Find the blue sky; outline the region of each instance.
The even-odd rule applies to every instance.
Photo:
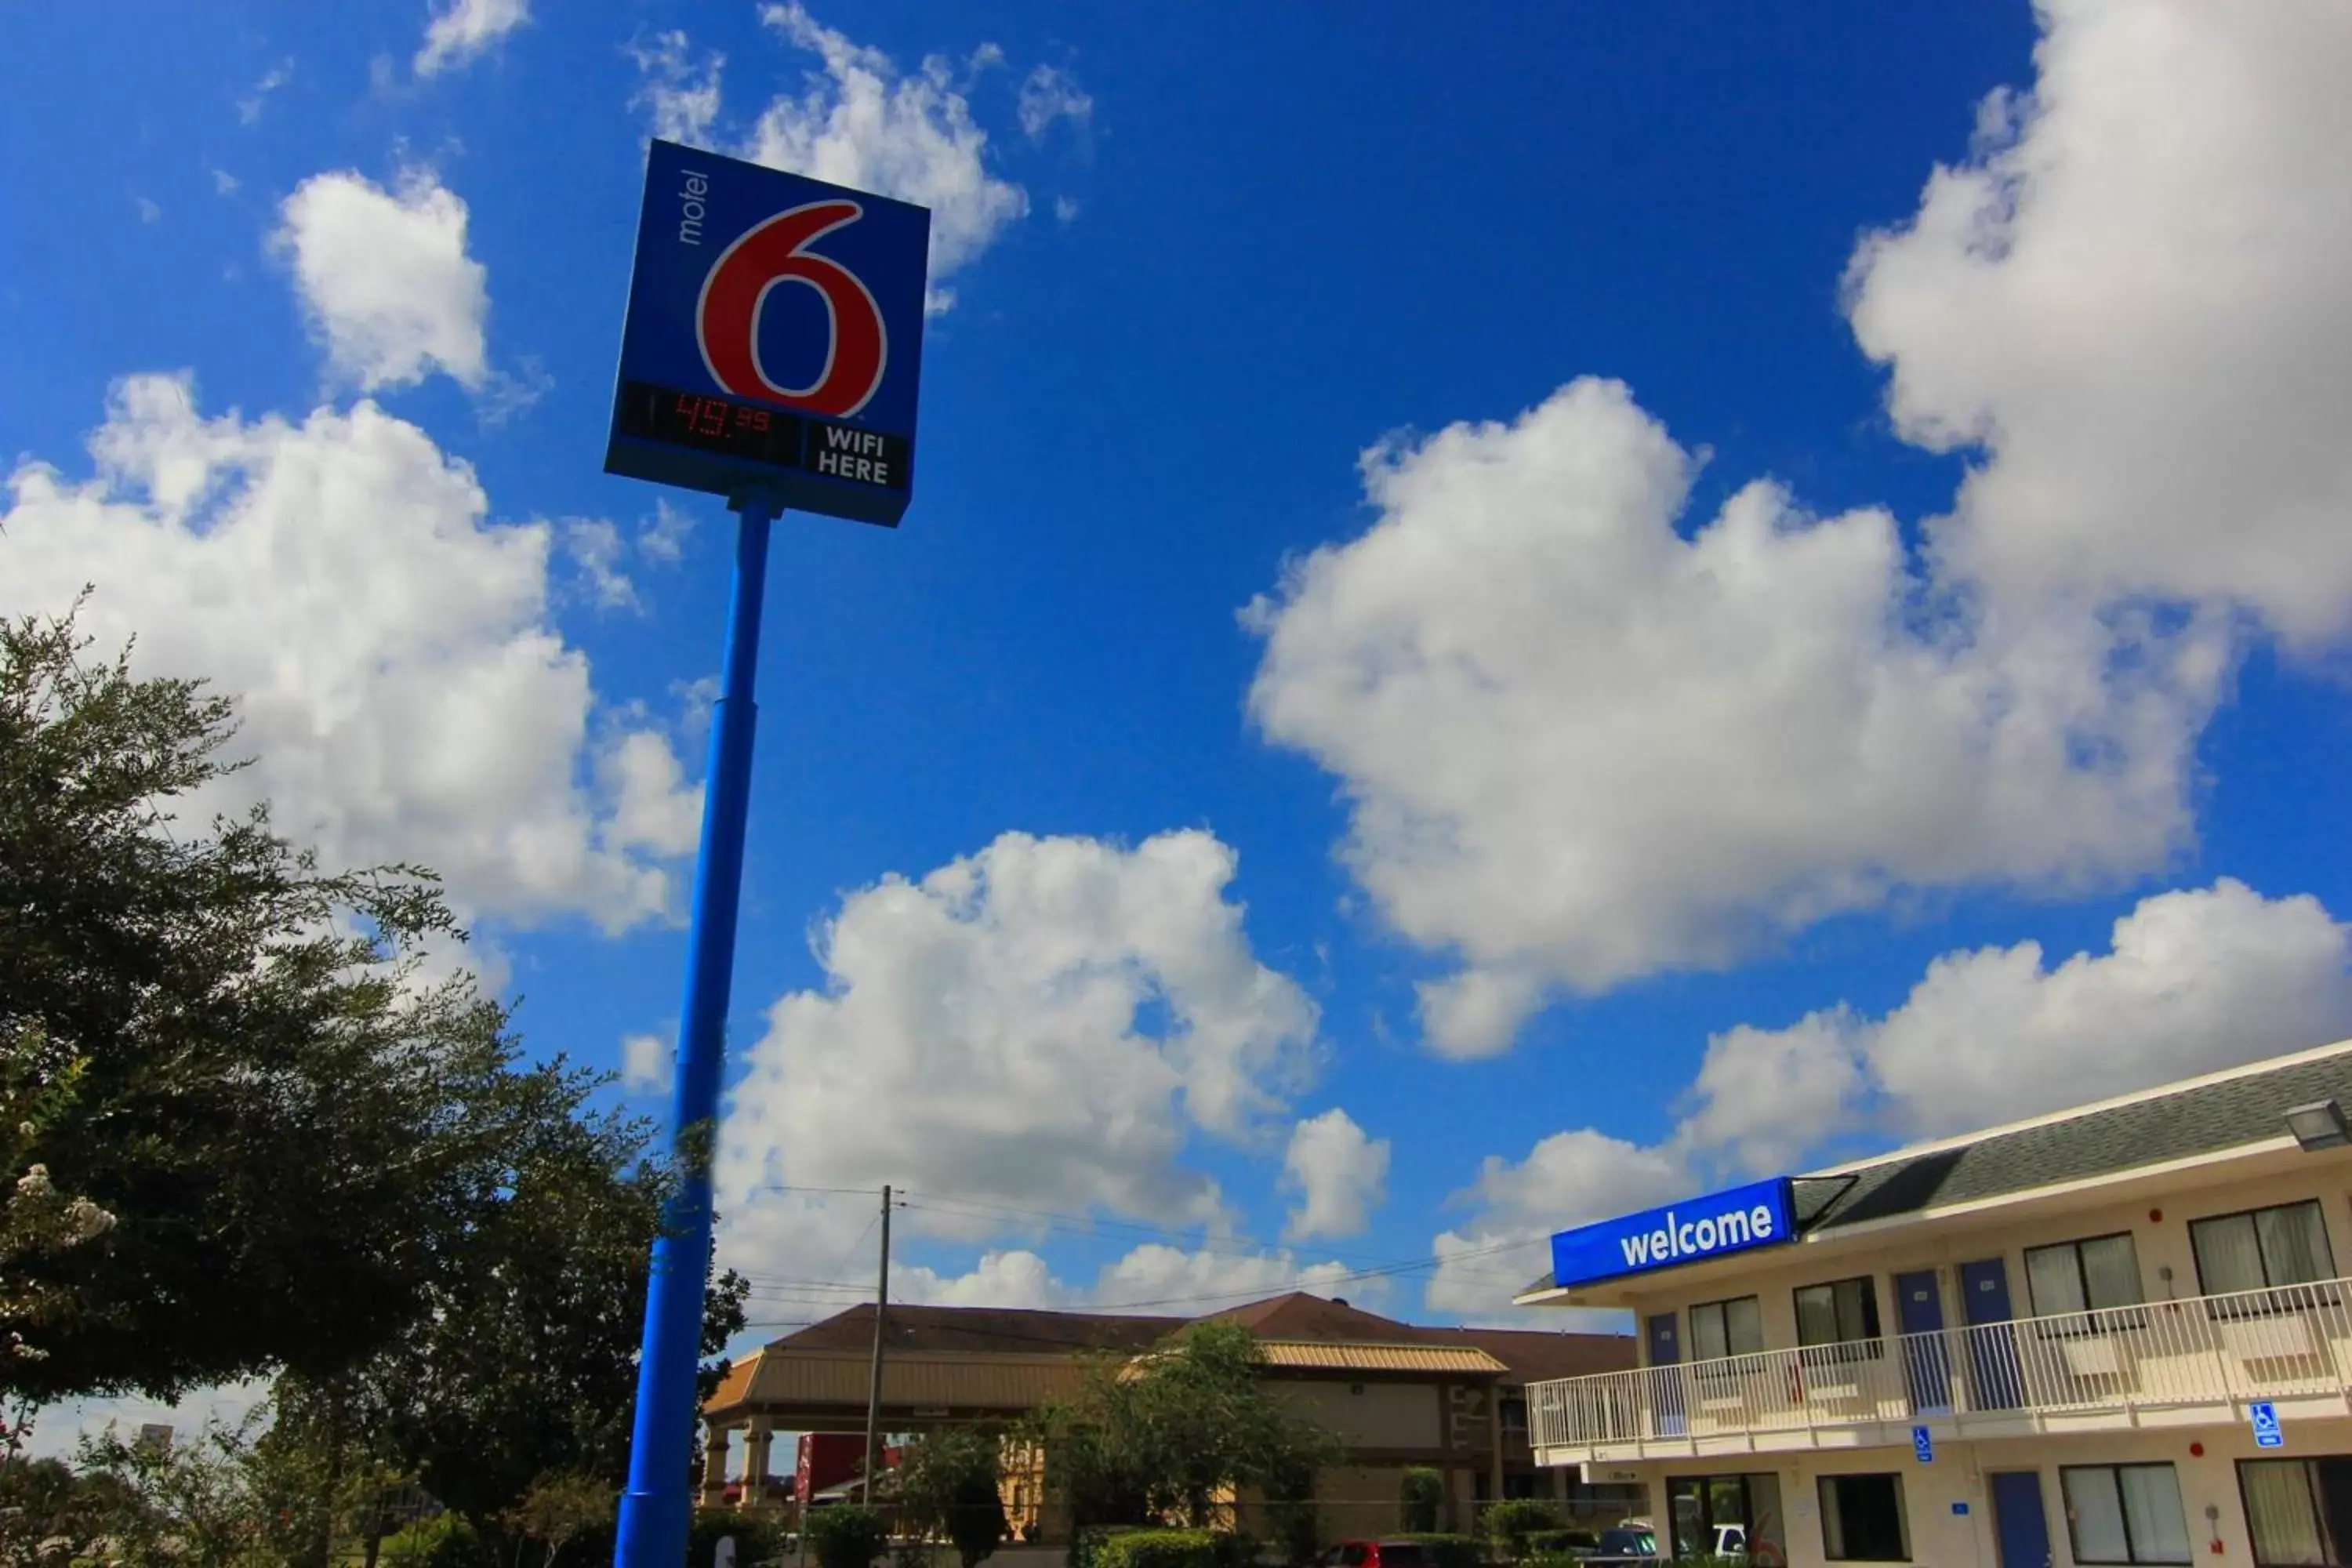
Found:
[[[1189,7],[421,4],[135,5],[22,17],[0,69],[0,130],[21,153],[0,193],[0,435],[15,477],[0,533],[0,611],[56,612],[90,581],[89,629],[236,692],[287,831],[350,859],[415,858],[442,868],[530,1048],[637,1074],[614,1091],[650,1113],[680,983],[683,891],[732,524],[719,505],[599,471],[646,136],[658,131],[935,207],[919,492],[900,531],[792,519],[774,548],[723,1173],[724,1256],[760,1280],[754,1320],[783,1327],[857,1300],[870,1274],[869,1187],[909,1187],[900,1289],[938,1300],[1199,1310],[1303,1281],[1405,1316],[1494,1319],[1563,1224],[2337,1037],[2351,1027],[2340,818],[2352,471],[2337,434],[2352,392],[2344,18],[2317,6],[1817,5],[1790,18],[1678,6]]]

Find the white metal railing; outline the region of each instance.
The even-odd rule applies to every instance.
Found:
[[[2043,1414],[2130,1410],[2347,1393],[2352,1383],[2352,1279],[1787,1350],[1533,1384],[1527,1390],[1534,1448],[1608,1449],[1628,1456],[1662,1445],[1679,1449],[1705,1437],[1949,1418],[1968,1423]]]

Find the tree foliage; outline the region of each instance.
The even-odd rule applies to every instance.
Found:
[[[1192,1324],[1139,1362],[1107,1358],[1089,1366],[1074,1398],[1040,1412],[1029,1429],[1046,1455],[1048,1484],[1057,1489],[1078,1527],[1168,1522],[1208,1523],[1219,1500],[1242,1488],[1257,1488],[1271,1498],[1294,1502],[1311,1495],[1314,1473],[1338,1458],[1339,1447],[1331,1434],[1287,1411],[1262,1381],[1263,1357],[1254,1335],[1239,1325],[1214,1321]]]
[[[233,706],[193,680],[134,679],[126,654],[94,662],[68,618],[0,622],[0,1166],[23,1200],[0,1218],[0,1345],[16,1333],[37,1353],[0,1357],[0,1394],[16,1402],[134,1390],[157,1397],[264,1373],[279,1374],[258,1463],[307,1466],[309,1503],[286,1506],[293,1561],[323,1563],[346,1489],[411,1472],[488,1537],[542,1476],[576,1473],[617,1489],[624,1478],[649,1251],[673,1186],[645,1123],[593,1110],[602,1079],[555,1058],[526,1062],[506,1011],[465,974],[432,983],[420,968],[426,943],[464,939],[428,870],[404,865],[331,871],[272,832],[266,808],[191,821],[232,773]],[[90,1459],[124,1486],[194,1485],[194,1458],[148,1477],[153,1458],[122,1450]],[[742,1323],[743,1282],[730,1276],[709,1291],[701,1350],[713,1355]]]
[[[1410,1532],[1433,1532],[1437,1531],[1440,1512],[1445,1495],[1444,1477],[1440,1471],[1432,1467],[1416,1466],[1404,1468],[1401,1483],[1401,1500],[1403,1528]]]
[[[992,1428],[962,1426],[939,1429],[919,1438],[908,1450],[898,1469],[898,1496],[905,1521],[925,1534],[942,1535],[956,1548],[962,1568],[973,1568],[993,1553],[1007,1536],[1007,1523],[1001,1498],[1001,1436]]]
[[[870,1568],[887,1544],[887,1534],[881,1516],[869,1507],[849,1504],[835,1504],[809,1510],[803,1530],[819,1568]]]

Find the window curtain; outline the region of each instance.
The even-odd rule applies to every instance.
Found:
[[[2247,1461],[2240,1465],[2243,1498],[2255,1563],[2265,1568],[2294,1568],[2328,1563],[2329,1559],[2314,1503],[2307,1468],[2304,1460]]]
[[[2236,1215],[2198,1222],[2190,1227],[2201,1292],[2213,1295],[2257,1289],[2264,1285],[2262,1254],[2254,1221],[2252,1215]]]
[[[2189,1563],[2192,1556],[2182,1502],[2175,1469],[2169,1464],[2130,1467],[2118,1470],[2118,1479],[2130,1528],[2135,1560],[2141,1563]]]

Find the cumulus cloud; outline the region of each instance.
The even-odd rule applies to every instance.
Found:
[[[801,97],[778,96],[761,114],[743,151],[755,162],[894,197],[931,208],[930,277],[939,303],[949,299],[940,286],[984,250],[1029,209],[1024,190],[988,171],[987,139],[944,58],[932,56],[914,73],[901,73],[887,56],[817,22],[796,3],[766,6],[761,19],[800,48],[814,53],[824,67]]]
[[[1864,242],[1848,277],[1851,319],[1863,349],[1892,370],[1888,406],[1901,432],[1925,446],[1980,451],[1937,545],[2005,600],[2147,595],[2242,607],[2302,646],[2340,635],[2352,620],[2352,447],[2343,440],[2342,412],[2352,404],[2352,205],[2342,201],[2344,146],[2352,145],[2352,13],[2342,6],[2160,0],[2116,7],[2087,0],[2046,0],[2032,92],[1987,100],[1976,156],[1934,174],[1909,224]]]
[[[915,881],[894,876],[848,895],[816,942],[825,988],[786,994],[767,1010],[765,1034],[750,1047],[722,1125],[717,1178],[731,1257],[754,1264],[823,1215],[778,1187],[898,1185],[978,1201],[1188,1223],[1221,1223],[1224,1205],[1213,1180],[1178,1163],[1191,1132],[1253,1141],[1304,1072],[1317,1011],[1297,984],[1255,959],[1228,890],[1237,865],[1232,850],[1203,831],[1161,834],[1129,849],[1091,839],[1009,835]],[[914,1217],[923,1229],[979,1236],[989,1226],[929,1209]]]
[[[1352,811],[1343,858],[1394,927],[1422,945],[1459,953],[1462,971],[1423,987],[1423,1028],[1439,1051],[1470,1057],[1506,1048],[1520,1021],[1559,985],[1594,993],[1658,969],[1726,963],[1753,944],[1840,911],[1877,908],[1896,886],[2089,883],[2159,861],[2188,836],[2187,763],[2224,665],[2220,633],[2197,623],[2158,634],[2136,617],[2057,617],[2024,624],[1973,614],[1911,564],[1893,519],[1872,510],[1817,521],[1769,483],[1746,486],[1695,531],[1679,530],[1695,463],[1618,384],[1582,379],[1510,424],[1463,425],[1367,454],[1363,477],[1379,519],[1365,535],[1297,562],[1278,598],[1252,606],[1266,644],[1249,708],[1268,737],[1307,752],[1342,777]]]
[[[1692,463],[1618,388],[1582,381],[1509,424],[1461,425],[1368,455],[1365,489],[1379,516],[1363,537],[1315,552],[1253,616],[1267,638],[1251,708],[1267,736],[1311,754],[1339,777],[1352,810],[1343,857],[1397,931],[1459,964],[1423,992],[1424,1029],[1438,1050],[1469,1056],[1505,1048],[1527,1015],[1563,989],[1591,993],[1661,970],[1721,963],[1834,913],[1876,908],[1899,888],[2091,888],[2161,867],[2190,838],[2189,757],[2250,634],[2315,651],[2352,625],[2352,456],[2336,429],[2352,387],[2352,210],[2337,200],[2336,148],[2352,137],[2352,17],[2335,8],[2166,0],[2125,7],[2053,0],[2031,93],[1990,98],[1969,161],[1935,173],[1911,221],[1857,247],[1845,296],[1860,347],[1890,369],[1889,411],[1906,439],[1974,458],[1950,515],[1927,521],[1919,551],[1880,512],[1814,520],[1773,488],[1751,485],[1694,532],[1677,532]]]
[[[721,75],[725,56],[712,50],[696,61],[687,33],[669,29],[630,47],[642,79],[631,105],[647,113],[655,137],[681,143],[700,144],[708,142],[721,106]]]
[[[1336,1108],[1296,1124],[1285,1158],[1283,1185],[1300,1194],[1300,1204],[1291,1211],[1285,1231],[1286,1239],[1354,1236],[1367,1228],[1370,1210],[1382,1202],[1391,1148],[1389,1140],[1371,1140],[1344,1110]]]
[[[549,621],[550,525],[494,523],[477,478],[418,429],[364,401],[301,420],[201,416],[188,378],[146,374],[120,382],[90,445],[96,472],[78,481],[37,460],[14,470],[0,522],[0,614],[56,615],[95,583],[81,625],[106,647],[134,637],[140,673],[205,677],[240,703],[239,752],[257,760],[184,808],[193,819],[267,798],[279,829],[342,865],[409,859],[434,867],[467,913],[527,921],[583,913],[611,931],[666,915],[690,797],[659,733],[599,706],[587,659]]]
[[[1638,1145],[1588,1127],[1550,1135],[1517,1162],[1489,1156],[1465,1198],[1481,1211],[1468,1226],[1436,1238],[1441,1268],[1428,1297],[1433,1307],[1468,1305],[1480,1285],[1447,1272],[1446,1260],[1481,1244],[1543,1235],[1578,1223],[1671,1201],[1721,1180],[1799,1169],[1822,1140],[1842,1134],[1905,1139],[1959,1132],[2263,1058],[2352,1034],[2352,932],[2308,895],[2267,899],[2231,879],[2208,888],[2151,895],[2115,922],[2105,953],[2077,952],[2053,965],[2037,942],[1948,953],[1935,960],[1901,1005],[1876,1018],[1843,1007],[1814,1013],[1782,1029],[1742,1026],[1713,1037],[1676,1129],[1657,1145]]]
[[[670,1043],[661,1036],[650,1033],[635,1033],[623,1037],[621,1077],[624,1087],[637,1092],[652,1092],[667,1086],[673,1070],[674,1052]]]
[[[529,20],[529,0],[449,0],[436,6],[429,20],[424,44],[413,60],[413,68],[419,77],[429,77],[451,66],[463,65],[480,56]]]
[[[1242,1253],[1149,1243],[1100,1268],[1090,1282],[1066,1282],[1038,1254],[1021,1248],[988,1252],[964,1274],[946,1275],[920,1267],[893,1276],[893,1293],[908,1300],[933,1304],[1013,1307],[1055,1310],[1125,1310],[1190,1317],[1295,1289],[1327,1295],[1344,1287],[1370,1296],[1383,1282],[1370,1279],[1349,1286],[1349,1267],[1338,1262],[1305,1263],[1288,1251]]]
[[[1041,140],[1056,121],[1066,121],[1082,128],[1090,123],[1095,103],[1071,73],[1060,68],[1042,64],[1034,68],[1024,80],[1018,96],[1018,113],[1023,131],[1033,140]]]
[[[761,110],[748,133],[721,149],[772,167],[905,200],[930,209],[930,307],[936,313],[953,302],[946,281],[981,255],[1030,210],[1026,191],[992,170],[990,141],[950,61],[932,55],[909,72],[887,55],[819,22],[795,2],[762,7],[763,25],[818,61],[800,94],[778,94]],[[656,136],[691,143],[711,143],[721,110],[721,55],[696,54],[686,34],[670,30],[632,48],[642,79],[633,104],[646,113]],[[1087,121],[1093,102],[1068,71],[1041,66],[1024,83],[1016,106],[1021,124],[1037,136],[1057,120]],[[1002,61],[1002,50],[984,44],[970,62],[975,71]]]
[[[593,601],[600,609],[641,611],[644,606],[633,582],[620,567],[627,547],[616,526],[604,519],[566,519],[562,525],[561,542],[580,574]]]
[[[256,82],[247,96],[239,100],[236,106],[240,123],[250,126],[258,122],[269,96],[290,81],[295,62],[289,58],[280,61]]]
[[[289,259],[305,313],[337,379],[365,393],[413,384],[437,369],[475,391],[491,380],[486,348],[487,270],[467,252],[467,205],[427,170],[411,169],[388,191],[352,170],[320,174],[305,180],[284,202],[272,246]]]

